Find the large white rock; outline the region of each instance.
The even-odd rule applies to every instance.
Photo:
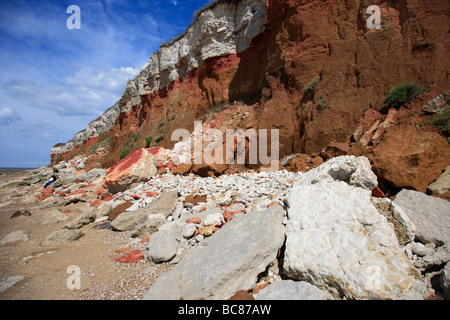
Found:
[[[423,298],[426,293],[426,287],[420,279],[420,275],[402,253],[394,232],[387,219],[378,212],[371,202],[371,191],[352,186],[344,182],[330,182],[332,183],[301,184],[297,183],[293,186],[288,195],[289,202],[286,246],[284,264],[284,271],[287,276],[296,280],[304,280],[335,294],[352,299],[402,299]]]
[[[161,277],[151,286],[148,292],[144,295],[144,299],[153,300],[175,300],[179,299],[190,300],[211,299],[216,300],[227,299],[240,290],[248,290],[254,287],[258,277],[276,257],[278,251],[284,240],[284,227],[282,223],[284,216],[284,210],[279,206],[273,206],[262,212],[254,211],[247,214],[234,217],[229,223],[202,243],[188,251],[181,262],[172,270]]]
[[[333,158],[320,166],[302,175],[293,185],[304,185],[315,184],[321,182],[345,181],[350,185],[360,187],[372,191],[377,185],[377,176],[372,172],[369,160],[365,157],[345,156]]]
[[[334,298],[328,292],[324,291],[313,285],[307,282],[302,281],[298,282],[291,280],[283,280],[279,281],[276,281],[260,291],[258,294],[257,300],[331,300]]]

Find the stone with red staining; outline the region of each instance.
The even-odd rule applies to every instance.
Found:
[[[264,283],[257,285],[253,291],[253,294],[255,294],[259,292],[261,290],[268,286],[271,283],[266,282],[268,283]]]
[[[42,201],[53,195],[53,194],[55,190],[54,188],[48,188],[41,191],[41,194],[40,194],[35,197]]]
[[[90,202],[90,207],[94,207],[97,208],[105,201],[101,200],[97,199],[98,200],[94,200]]]
[[[187,195],[189,196],[186,196],[185,201],[186,203],[190,203],[194,205],[194,206],[201,202],[206,202],[207,198],[208,197],[204,196],[196,195],[195,197],[191,195]],[[195,189],[194,188],[193,193],[196,193],[197,191],[197,189]]]
[[[186,223],[200,224],[202,223],[202,219],[197,217],[195,218],[191,218],[186,220]]]
[[[144,259],[144,255],[138,250],[135,250],[128,252],[118,258],[114,259],[116,261],[122,263],[134,263]]]
[[[159,195],[159,193],[157,192],[150,192],[146,193],[146,196],[149,197],[158,197]]]
[[[77,190],[72,192],[67,196],[70,196],[79,195],[79,194],[83,196],[86,196],[87,194],[86,190],[82,189],[81,190]]]
[[[133,194],[129,196],[131,197],[135,200],[137,200],[141,199],[140,195],[136,194]]]
[[[105,191],[107,190],[103,187],[99,187],[99,188],[93,190],[93,193],[97,195],[100,195]]]
[[[225,210],[223,213],[223,214],[225,221],[226,222],[232,221],[231,220],[234,214],[228,210]]]
[[[269,204],[268,203],[267,207],[275,206],[276,205],[280,205],[280,202],[273,202]]]
[[[149,242],[149,237],[147,236],[148,237],[144,237],[140,242],[140,244],[144,244]]]
[[[147,149],[141,149],[132,153],[114,165],[107,171],[104,183],[110,193],[115,194],[129,188],[132,184],[149,180],[157,174],[156,159]]]
[[[379,188],[379,186],[376,187],[376,188],[372,190],[372,196],[374,197],[385,198],[386,196],[384,192]]]
[[[125,202],[115,207],[113,211],[108,215],[108,219],[109,221],[113,221],[122,213],[126,211],[126,209],[127,209],[133,205],[133,203],[129,202]]]

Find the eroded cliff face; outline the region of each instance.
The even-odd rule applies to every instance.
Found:
[[[383,111],[385,99],[393,87],[407,80],[428,87],[431,99],[449,88],[450,8],[448,0],[421,1],[417,0],[381,1],[336,0],[332,1],[310,0],[242,0],[238,1],[221,1],[201,11],[192,25],[172,43],[161,47],[159,51],[152,55],[148,64],[138,77],[128,83],[122,98],[84,131],[75,135],[72,141],[52,149],[52,163],[69,159],[80,153],[91,155],[91,165],[109,167],[119,160],[119,155],[123,150],[132,151],[158,144],[172,149],[171,133],[177,129],[182,128],[192,131],[196,120],[209,121],[215,127],[227,123],[231,128],[280,129],[280,157],[297,153],[315,155],[331,144],[342,143],[349,146],[366,110]],[[381,29],[368,30],[366,23],[369,16],[366,12],[369,5],[378,5],[381,10]],[[448,153],[448,145],[442,143],[443,153]],[[144,139],[150,135],[152,139],[150,146]],[[433,172],[444,171],[441,164]],[[436,131],[422,126],[421,130]]]

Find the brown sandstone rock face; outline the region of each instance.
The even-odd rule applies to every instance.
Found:
[[[120,161],[108,170],[104,182],[109,191],[114,194],[127,189],[134,183],[145,181],[147,181],[151,178],[156,175],[157,171],[155,158],[147,149],[141,149],[131,154]]]
[[[413,189],[426,193],[428,185],[438,178],[447,166],[450,158],[450,148],[445,138],[437,133],[419,129],[412,125],[404,125],[391,128],[385,134],[379,144],[365,153],[371,162],[374,173],[391,186],[399,189],[404,188]]]

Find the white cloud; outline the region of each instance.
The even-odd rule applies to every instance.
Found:
[[[117,102],[125,89],[126,82],[139,74],[139,69],[132,67],[111,68],[103,70],[95,70],[89,67],[82,67],[72,75],[64,79],[61,84],[53,86],[42,86],[31,80],[13,80],[6,83],[3,87],[10,97],[26,102],[30,106],[43,110],[54,110],[57,114],[66,116],[89,115],[96,115],[104,111]]]
[[[0,110],[0,125],[4,126],[8,126],[9,125],[16,121],[20,120],[20,117],[16,116],[10,108],[5,107],[1,109]]]

